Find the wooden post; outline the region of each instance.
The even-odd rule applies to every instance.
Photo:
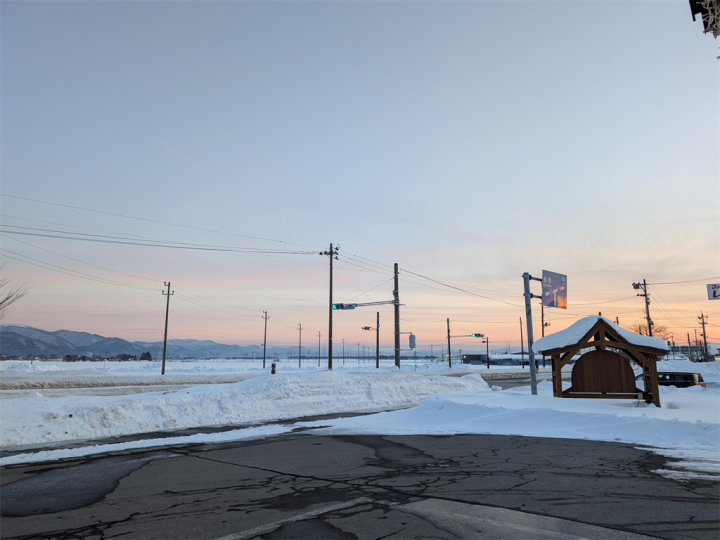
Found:
[[[560,356],[552,356],[552,371],[553,393],[554,397],[563,397],[562,392],[562,369],[560,366]]]
[[[656,360],[656,356],[649,356],[648,358],[651,364],[650,370],[650,379],[651,383],[650,386],[652,394],[652,401],[659,409],[661,406],[659,394],[659,388],[657,371]]]

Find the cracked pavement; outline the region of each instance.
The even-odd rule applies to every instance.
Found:
[[[3,468],[0,488],[1,538],[119,538],[257,539],[326,538],[330,539],[595,538],[717,538],[720,533],[720,483],[711,481],[676,481],[651,472],[666,467],[667,458],[624,444],[577,440],[485,435],[426,436],[315,436],[305,433],[252,441],[136,452],[57,463]]]

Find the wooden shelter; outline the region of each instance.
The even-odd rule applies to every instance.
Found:
[[[636,399],[641,396],[647,402],[660,407],[656,361],[658,356],[667,354],[666,343],[661,339],[635,334],[620,327],[602,316],[582,318],[567,329],[540,339],[533,348],[534,352],[552,357],[553,393],[555,397]],[[570,388],[562,390],[561,370],[575,355],[586,349],[592,349],[582,354],[573,367]],[[631,361],[637,363],[643,370],[644,390],[636,387]]]

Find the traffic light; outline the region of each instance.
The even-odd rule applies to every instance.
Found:
[[[347,304],[339,303],[337,304],[332,304],[332,309],[335,310],[346,310],[355,309],[357,306],[357,304]]]
[[[472,332],[471,337],[480,338],[484,337],[484,334],[478,333],[473,333]]]
[[[366,330],[371,331],[375,329],[373,327],[369,327],[365,326],[367,327],[362,327],[363,330]]]
[[[416,346],[416,336],[412,334],[410,334],[409,337],[409,347],[410,349],[414,349]]]

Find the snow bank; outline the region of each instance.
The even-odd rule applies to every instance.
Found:
[[[551,334],[540,339],[533,344],[533,351],[538,354],[578,343],[591,329],[600,319],[604,320],[610,326],[623,338],[629,343],[641,346],[652,348],[667,353],[667,346],[664,340],[658,338],[636,334],[625,329],[617,325],[612,321],[604,317],[598,316],[591,316],[580,319],[564,330]]]
[[[695,471],[720,473],[720,392],[698,387],[683,389],[661,387],[663,409],[637,401],[589,399],[564,399],[552,397],[552,384],[545,382],[538,385],[538,396],[530,395],[529,387],[464,396],[456,395],[436,395],[426,398],[419,406],[408,409],[359,417],[304,423],[309,426],[331,426],[318,431],[326,433],[402,435],[494,434],[612,441],[654,446],[660,454],[683,458],[683,462],[675,465]]]
[[[0,458],[0,467],[11,465],[44,462],[136,449],[142,449],[191,444],[205,444],[231,442],[267,437],[292,432],[294,426],[286,426],[275,424],[271,424],[242,429],[210,433],[200,433],[192,435],[138,440],[73,448],[47,450],[31,453],[22,453]]]
[[[74,396],[47,398],[37,392],[18,398],[4,400],[0,423],[0,445],[4,447],[83,439],[94,439],[141,433],[176,430],[202,426],[237,425],[325,414],[378,410],[413,406],[430,394],[440,392],[467,393],[491,391],[486,382],[478,375],[450,377],[396,371],[375,373],[322,372],[292,375],[261,376],[237,383],[224,385],[202,385],[180,390],[120,396]]]

